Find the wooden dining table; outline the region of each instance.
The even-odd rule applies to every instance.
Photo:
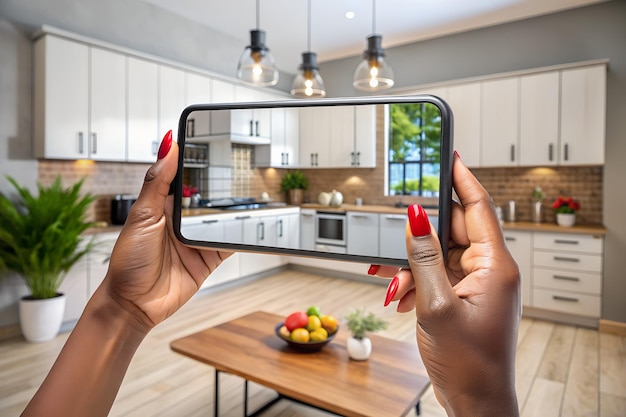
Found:
[[[245,380],[244,415],[249,416],[257,415],[281,400],[290,400],[344,416],[365,417],[396,417],[406,415],[413,407],[419,415],[419,399],[430,383],[415,343],[407,343],[371,334],[373,350],[369,359],[360,362],[350,359],[346,350],[347,329],[340,328],[334,339],[319,351],[306,353],[295,350],[275,334],[275,328],[285,318],[279,315],[258,311],[173,341],[171,350],[215,368],[214,411],[216,417],[219,412],[219,372],[237,375]],[[248,415],[247,381],[254,382],[276,391],[276,398]]]

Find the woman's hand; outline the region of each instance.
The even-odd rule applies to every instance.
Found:
[[[438,399],[450,415],[513,416],[518,415],[517,403],[514,385],[514,369],[517,334],[521,312],[520,299],[520,273],[517,265],[508,251],[489,195],[456,155],[453,170],[454,187],[461,201],[461,205],[455,204],[452,211],[451,238],[448,260],[444,263],[438,238],[423,209],[418,205],[409,207],[406,240],[410,270],[382,266],[376,273],[381,276],[394,277],[389,286],[386,303],[398,300],[397,310],[402,313],[415,309],[417,320],[416,330],[418,346]]]
[[[197,250],[184,246],[174,235],[171,223],[173,204],[173,198],[168,196],[170,185],[176,174],[178,157],[178,145],[172,141],[172,132],[168,131],[159,150],[158,160],[147,172],[142,190],[137,200],[132,207],[127,220],[113,251],[108,273],[102,285],[102,289],[132,315],[136,318],[139,324],[148,330],[164,320],[177,310],[196,293],[205,279],[231,253],[221,251]]]

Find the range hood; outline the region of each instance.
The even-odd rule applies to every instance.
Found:
[[[269,118],[255,118],[258,114],[255,115],[251,110],[245,110],[238,109],[234,110],[207,110],[192,112],[187,119],[186,140],[191,143],[207,143],[226,140],[236,144],[257,145],[267,145],[271,144],[271,140],[269,130]]]

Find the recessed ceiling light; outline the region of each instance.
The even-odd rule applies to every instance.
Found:
[[[347,19],[353,19],[355,17],[355,13],[352,11],[347,11],[345,15]]]

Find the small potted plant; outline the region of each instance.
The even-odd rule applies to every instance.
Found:
[[[296,205],[302,204],[304,199],[304,190],[306,190],[308,186],[308,180],[304,174],[299,170],[286,172],[281,181],[280,187],[282,191],[287,193],[287,200],[289,204]]]
[[[10,177],[8,179],[18,192],[18,197],[15,202],[0,193],[0,270],[15,272],[23,278],[30,295],[23,297],[19,303],[20,323],[24,337],[31,342],[41,342],[53,339],[61,328],[65,305],[65,296],[59,292],[59,288],[67,272],[85,255],[93,248],[93,239],[83,243],[85,230],[94,224],[86,220],[86,211],[95,198],[91,194],[81,195],[82,180],[65,190],[61,185],[61,180],[58,176],[49,188],[39,184],[36,197]]]
[[[543,202],[543,191],[541,187],[537,186],[533,189],[532,196],[533,201],[532,206],[532,218],[534,223],[541,223],[543,215],[542,211],[543,207],[542,208]]]
[[[371,340],[367,336],[367,334],[386,329],[389,323],[381,319],[371,312],[367,312],[363,309],[354,309],[346,316],[347,326],[351,335],[347,340],[347,350],[350,357],[355,360],[365,360],[369,358],[372,350]]]
[[[191,199],[193,195],[197,193],[197,188],[189,185],[183,184],[182,193],[182,207],[185,208],[189,208],[191,204]]]
[[[555,211],[556,215],[557,224],[560,226],[570,227],[574,225],[576,220],[576,213],[580,208],[580,204],[575,200],[571,197],[565,197],[559,196],[555,201],[552,206],[553,210]]]

